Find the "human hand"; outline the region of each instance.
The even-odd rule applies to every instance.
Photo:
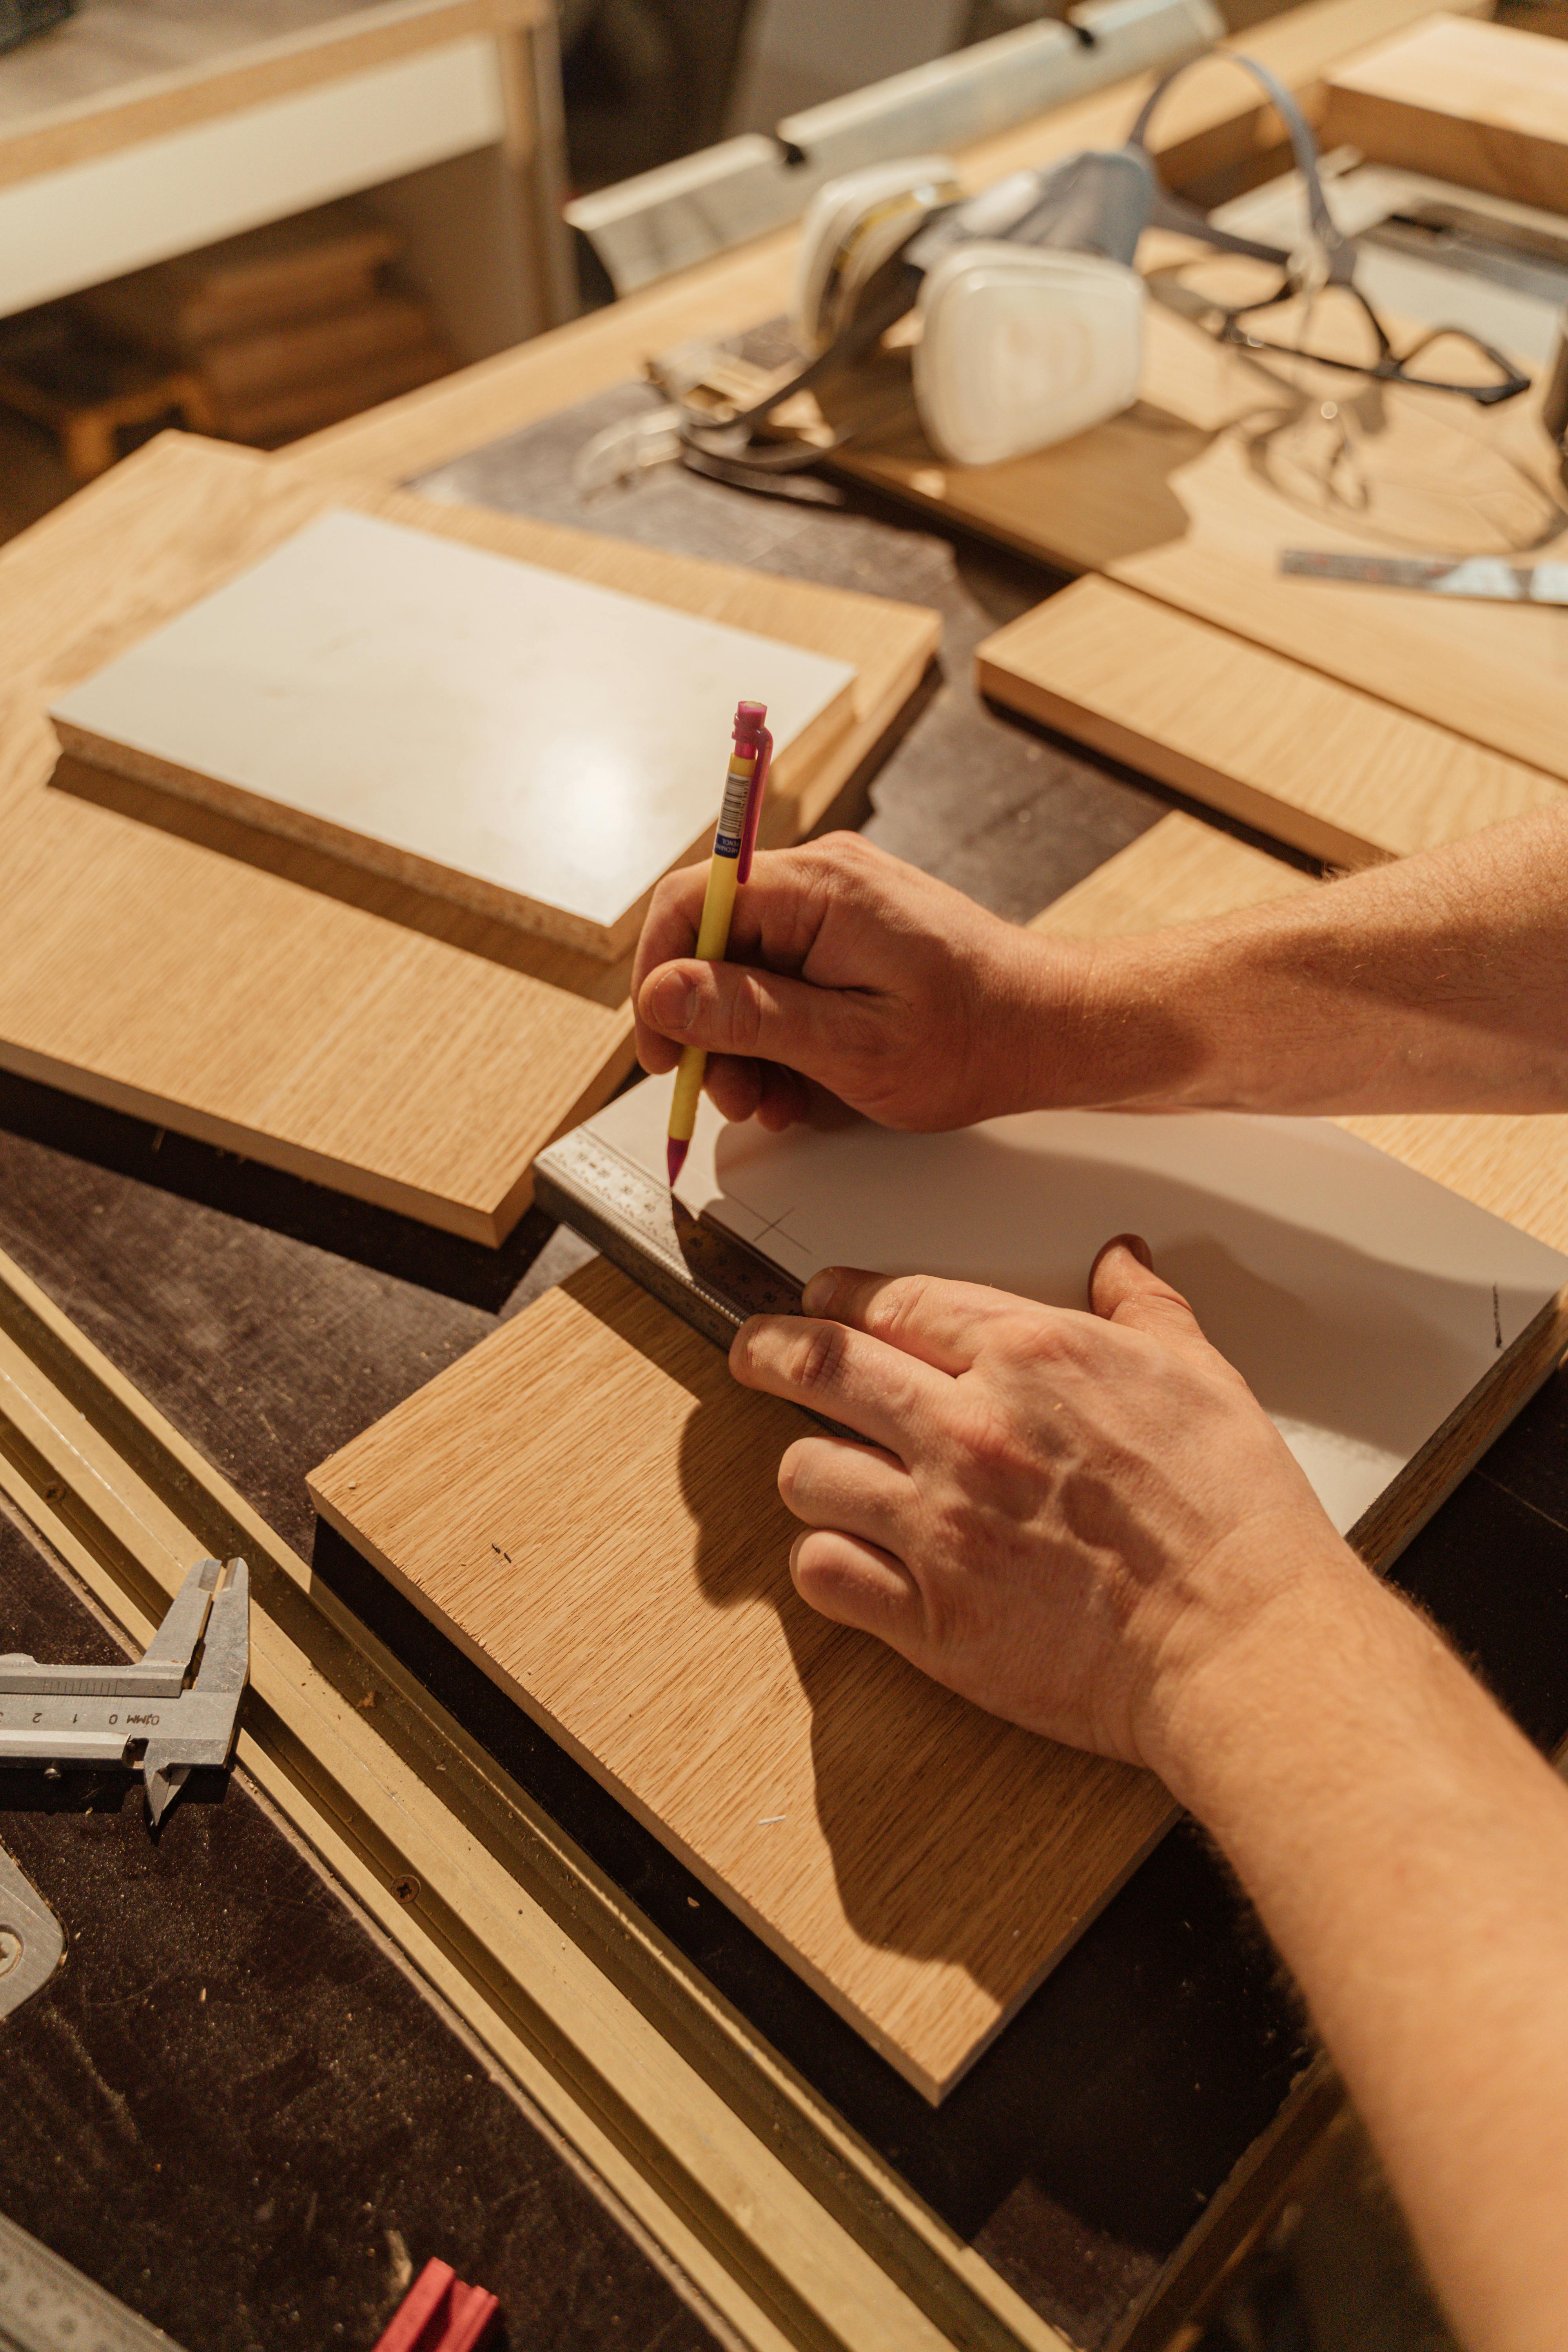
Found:
[[[707,873],[697,866],[667,877],[656,891],[637,951],[632,989],[639,1060],[651,1074],[670,1071],[689,1042],[708,1050],[707,1089],[725,1118],[781,1129],[807,1115],[816,1087],[889,1128],[939,1131],[1029,1106],[1053,998],[1068,999],[1080,950],[1003,922],[964,896],[848,834],[759,857],[736,903],[727,961],[710,964],[693,957]]]
[[[823,1614],[877,1634],[927,1673],[994,1713],[1075,1746],[1152,1767],[1181,1794],[1185,1744],[1204,1737],[1204,1695],[1279,1617],[1347,1579],[1373,1581],[1328,1522],[1305,1475],[1238,1373],[1205,1340],[1187,1303],[1152,1271],[1143,1243],[1125,1236],[1103,1249],[1090,1276],[1090,1314],[1055,1309],[978,1286],[837,1269],[818,1274],[805,1290],[807,1318],[756,1317],[737,1334],[730,1361],[742,1382],[803,1404],[861,1433],[865,1445],[816,1433],[795,1441],[780,1464],[780,1493],[808,1530],[793,1546],[791,1570],[800,1594]]]

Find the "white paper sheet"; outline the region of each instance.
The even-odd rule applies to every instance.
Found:
[[[476,548],[349,511],[331,511],[64,695],[54,712],[99,737],[609,928],[686,852],[719,810],[737,700],[762,699],[780,753],[853,681],[852,666]]]
[[[1208,1337],[1243,1373],[1302,1465],[1336,1527],[1348,1531],[1568,1278],[1568,1259],[1328,1121],[1205,1114],[1150,1117],[1071,1111],[1023,1115],[942,1137],[900,1136],[859,1120],[832,1132],[725,1126],[705,1097],[678,1192],[685,1205],[724,1226],[802,1282],[823,1265],[842,1264],[983,1282],[1058,1306],[1084,1308],[1088,1272],[1101,1244],[1121,1230],[1142,1234],[1161,1272],[1189,1297]],[[595,1116],[589,1129],[662,1182],[671,1079],[646,1081]]]

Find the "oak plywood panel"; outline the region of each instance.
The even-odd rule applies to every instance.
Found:
[[[1325,85],[1322,134],[1325,145],[1352,144],[1368,157],[1552,210],[1568,209],[1568,52],[1562,40],[1525,30],[1439,15],[1329,72]]]
[[[720,1353],[602,1261],[521,1316],[313,1474],[316,1507],[656,1832],[931,2098],[952,2084],[1173,1816],[1163,1791],[1145,1778],[1012,1731],[927,1683],[872,1641],[816,1618],[796,1601],[786,1572],[792,1523],[773,1483],[779,1454],[809,1423],[790,1406],[736,1389]],[[1038,919],[1064,935],[1104,936],[1195,919],[1323,886],[1185,816],[1168,817]],[[1400,1499],[1363,1538],[1374,1563],[1389,1559],[1561,1354],[1568,1331],[1560,1310],[1543,1315],[1420,1455]],[[1372,1138],[1447,1181],[1426,1139]],[[1449,1121],[1451,1155],[1458,1168],[1475,1122]],[[1568,1238],[1529,1224],[1556,1247]]]
[[[331,506],[344,504],[832,654],[858,668],[854,720],[815,772],[772,809],[775,839],[807,827],[873,747],[923,671],[940,626],[932,614],[364,487],[339,488],[277,461],[169,436],[12,544],[0,558],[0,641],[5,648],[0,764],[0,857],[6,877],[6,921],[0,938],[0,1059],[5,1066],[485,1242],[499,1242],[529,1202],[531,1160],[547,1140],[606,1097],[632,1060],[626,971],[456,908],[436,912],[399,884],[363,876],[301,845],[258,845],[206,811],[161,812],[152,795],[66,766],[51,791],[58,749],[44,713],[53,697]]]
[[[818,1617],[795,1596],[786,1564],[795,1527],[775,1491],[778,1456],[811,1423],[793,1408],[736,1389],[722,1354],[602,1261],[518,1317],[312,1475],[316,1507],[386,1572],[933,2101],[950,2087],[1167,1824],[1170,1799],[1148,1776],[1037,1739],[944,1693],[878,1643]]]
[[[1054,448],[991,467],[950,467],[932,452],[892,379],[908,367],[907,354],[885,353],[852,384],[822,394],[832,421],[843,427],[877,415],[834,466],[1070,572],[1100,573],[1510,759],[1568,781],[1568,609],[1473,602],[1280,575],[1279,555],[1288,546],[1351,552],[1501,554],[1526,561],[1568,559],[1568,526],[1533,393],[1489,413],[1444,394],[1384,387],[1367,422],[1348,393],[1356,379],[1289,359],[1259,362],[1225,352],[1193,320],[1150,304],[1141,401],[1126,414]],[[1191,268],[1191,247],[1148,236],[1140,265],[1160,270]],[[1271,312],[1270,332],[1289,340],[1291,313]],[[1204,285],[1219,287],[1213,261],[1204,265]]]
[[[984,693],[1331,865],[1354,867],[1434,846],[1520,814],[1564,803],[1562,782],[1110,582],[1086,578],[1003,629],[977,648],[977,680]]]
[[[1316,887],[1315,878],[1186,814],[1173,814],[1163,819],[1042,911],[1028,927],[1065,937],[1086,938],[1135,935],[1168,925],[1208,919]]]

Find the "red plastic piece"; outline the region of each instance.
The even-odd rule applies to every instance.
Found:
[[[480,2288],[459,2282],[450,2265],[432,2257],[427,2261],[373,2352],[474,2352],[484,2342],[500,2310],[498,2298]]]

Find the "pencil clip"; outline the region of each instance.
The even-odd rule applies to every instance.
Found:
[[[749,877],[764,793],[771,768],[773,742],[772,732],[764,727],[756,730],[761,748],[757,756],[744,811],[737,875],[738,883],[744,883]]]

